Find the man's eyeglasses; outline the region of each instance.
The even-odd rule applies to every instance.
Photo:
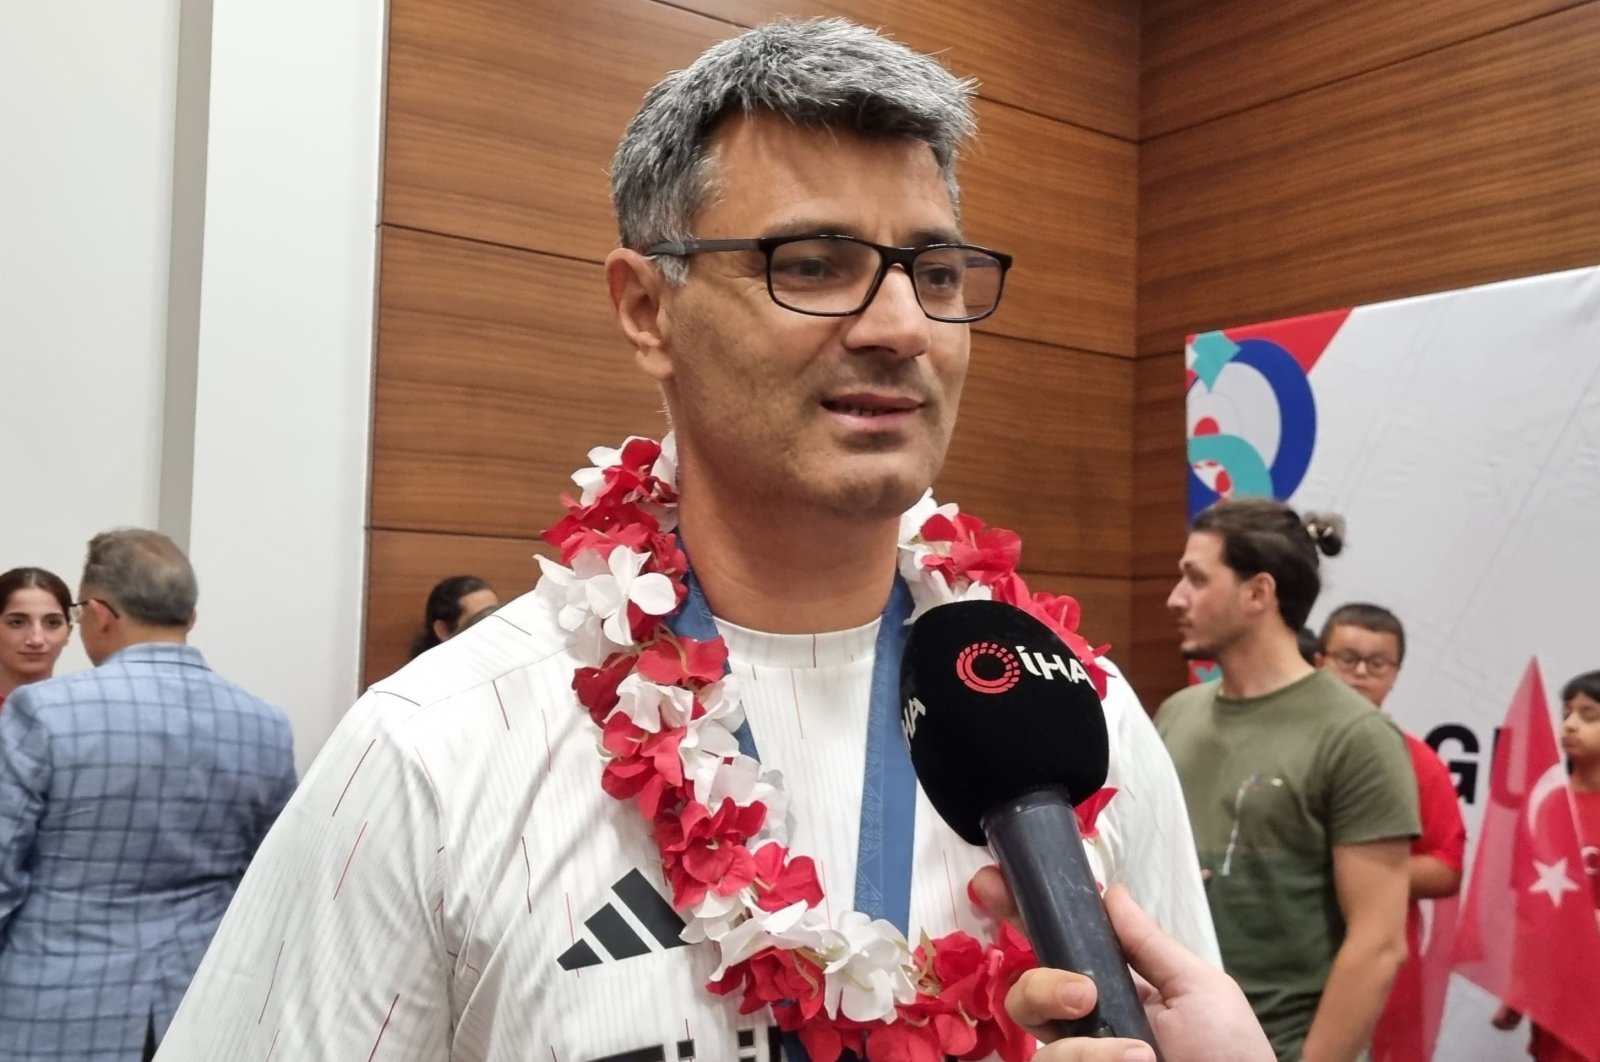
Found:
[[[1355,673],[1358,667],[1365,665],[1368,674],[1381,679],[1399,666],[1398,661],[1382,656],[1364,656],[1349,650],[1341,650],[1326,655],[1340,671],[1351,674]]]
[[[73,623],[81,623],[84,610],[89,603],[98,602],[115,618],[120,618],[120,613],[114,605],[102,598],[87,598],[69,605],[68,614]]]
[[[891,247],[840,234],[742,239],[666,241],[648,247],[644,254],[684,258],[708,252],[759,251],[765,256],[767,289],[775,303],[792,311],[813,316],[840,317],[860,314],[876,295],[890,266],[900,265],[911,279],[918,303],[926,316],[940,322],[963,323],[984,319],[997,309],[1012,256],[968,244],[933,244],[912,248]]]

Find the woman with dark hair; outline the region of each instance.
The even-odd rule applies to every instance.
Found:
[[[464,627],[464,622],[499,604],[497,595],[488,582],[476,576],[460,575],[444,579],[432,589],[426,601],[423,627],[414,638],[410,654],[413,659],[456,634]]]
[[[66,584],[56,575],[42,568],[22,567],[0,574],[0,707],[16,687],[52,677],[56,661],[69,639],[71,628],[70,614],[71,594]]]

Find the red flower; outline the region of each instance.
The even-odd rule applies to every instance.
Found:
[[[723,677],[728,654],[726,643],[720,638],[706,642],[670,636],[661,638],[647,646],[638,657],[637,668],[642,676],[655,684],[665,686],[712,685]]]
[[[608,658],[600,668],[581,667],[576,670],[572,685],[580,704],[587,709],[597,725],[605,726],[606,717],[619,702],[617,691],[619,684],[634,668],[634,658],[628,654],[619,652]]]
[[[825,979],[821,967],[804,952],[769,947],[728,970],[723,979],[708,983],[709,991],[723,996],[742,987],[741,1013],[751,1013],[765,1006],[772,1006],[775,1019],[785,1031],[797,1031],[808,1021],[823,1013]],[[824,1062],[821,1056],[813,1054],[813,1062]]]
[[[950,544],[948,556],[931,555],[923,559],[924,566],[942,572],[953,585],[957,577],[963,576],[975,582],[987,585],[1014,571],[1020,560],[1021,540],[1015,532],[1002,528],[985,528],[984,521],[965,513],[957,513],[953,520],[938,513],[927,520],[922,527],[921,536],[927,542],[946,542]]]
[[[824,897],[812,858],[802,856],[790,860],[788,850],[777,844],[768,844],[755,851],[757,905],[764,910],[772,912],[781,910],[800,900],[813,907],[821,904]]]
[[[1042,591],[1033,595],[1032,607],[1028,610],[1044,622],[1060,631],[1069,632],[1076,632],[1081,618],[1081,608],[1076,599],[1066,595],[1056,595]]]
[[[1075,812],[1081,835],[1086,839],[1094,839],[1097,835],[1097,821],[1101,812],[1118,791],[1115,787],[1104,787],[1075,806]]]
[[[669,811],[655,818],[655,841],[662,854],[667,877],[674,890],[673,906],[681,910],[700,902],[708,891],[726,897],[754,883],[757,863],[744,843],[760,830],[768,809],[758,802],[742,807],[725,798],[715,814],[697,801],[689,800],[680,811]]]
[[[575,505],[572,511],[543,533],[544,539],[560,548],[562,562],[570,566],[574,557],[586,549],[594,549],[604,558],[617,543],[642,553],[651,535],[659,531],[659,525],[655,519],[636,504],[608,499],[602,499],[587,507]]]
[[[624,800],[637,795],[642,813],[652,819],[656,819],[664,803],[683,786],[682,765],[678,750],[684,733],[682,729],[668,729],[652,734],[639,728],[624,714],[615,714],[605,723],[601,745],[613,758],[607,761],[602,777],[602,787],[611,797]]]
[[[942,1043],[937,1027],[932,1023],[919,1025],[903,1019],[871,1030],[866,1037],[866,1057],[869,1062],[943,1062],[948,1052]]]

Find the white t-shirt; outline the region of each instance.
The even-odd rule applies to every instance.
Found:
[[[159,1062],[367,1059],[377,1062],[561,1062],[777,1059],[768,1013],[738,1015],[739,995],[713,996],[703,986],[716,965],[710,946],[682,944],[648,826],[634,806],[603,793],[597,729],[570,691],[575,665],[541,603],[529,593],[373,687],[341,722],[258,852],[163,1042]],[[781,771],[790,801],[791,850],[814,857],[833,915],[851,907],[876,623],[857,630],[781,637],[721,625],[762,762]],[[1121,882],[1178,938],[1216,963],[1218,953],[1178,780],[1166,752],[1131,689],[1115,671],[1105,708],[1111,736],[1113,797],[1090,851],[1099,876]],[[964,929],[983,938],[988,927],[967,898],[967,882],[991,857],[950,832],[919,792],[909,940]]]

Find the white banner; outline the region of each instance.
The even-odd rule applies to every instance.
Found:
[[[1569,676],[1600,667],[1600,269],[1586,269],[1191,337],[1189,415],[1192,513],[1222,494],[1272,494],[1300,508],[1344,513],[1348,521],[1347,551],[1324,564],[1324,589],[1310,625],[1348,601],[1369,601],[1394,609],[1407,627],[1407,656],[1387,707],[1400,725],[1432,743],[1455,774],[1469,832],[1468,867],[1486,790],[1493,737],[1529,658],[1539,658],[1552,706]],[[1500,1034],[1488,1024],[1495,1002],[1457,976],[1452,982],[1436,1058],[1442,1062],[1507,1062],[1526,1058],[1526,1028]]]

